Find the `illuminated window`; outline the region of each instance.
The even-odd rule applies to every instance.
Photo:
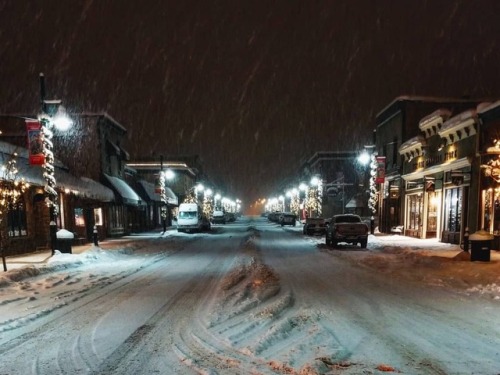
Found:
[[[85,222],[82,208],[76,208],[74,209],[75,225],[78,226],[85,226]]]
[[[454,188],[452,189],[447,189],[445,193],[444,221],[444,230],[452,232],[460,232],[461,228],[462,199],[462,188]]]
[[[102,226],[103,225],[103,221],[102,208],[95,208],[94,211],[94,224]]]

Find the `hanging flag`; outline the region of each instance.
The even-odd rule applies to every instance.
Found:
[[[161,195],[164,189],[161,182],[161,180],[159,177],[155,179],[155,193]]]
[[[44,165],[45,161],[45,156],[43,150],[43,136],[40,122],[37,120],[26,119],[27,135],[29,155],[29,161],[30,165]]]
[[[376,156],[376,174],[375,183],[379,184],[384,183],[385,179],[385,165],[386,157],[384,156]]]

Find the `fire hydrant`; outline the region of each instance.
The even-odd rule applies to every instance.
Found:
[[[95,246],[98,246],[98,232],[96,224],[93,228],[93,242]]]

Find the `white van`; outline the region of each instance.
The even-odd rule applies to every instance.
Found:
[[[209,231],[211,228],[210,222],[206,216],[203,212],[200,206],[195,203],[183,203],[179,205],[177,221],[177,228],[178,232],[197,232],[205,230]]]

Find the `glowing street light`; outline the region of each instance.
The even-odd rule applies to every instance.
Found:
[[[358,157],[357,159],[360,164],[364,165],[368,165],[368,164],[371,160],[371,155],[367,152],[366,148]]]

